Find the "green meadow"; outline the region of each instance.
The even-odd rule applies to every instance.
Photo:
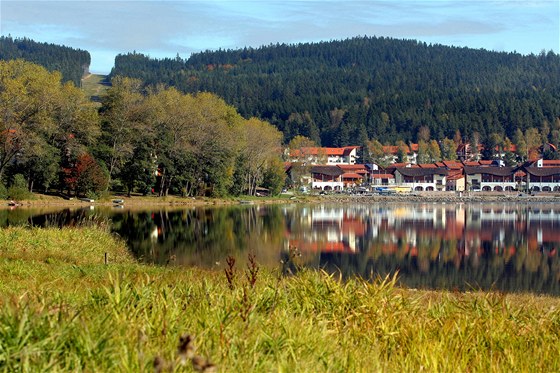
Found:
[[[86,95],[88,97],[97,102],[102,95],[108,90],[110,86],[110,82],[107,81],[107,75],[90,74],[81,80],[81,87]]]
[[[281,271],[261,268],[251,255],[243,266],[228,259],[222,271],[207,271],[195,268],[159,267],[139,263],[129,254],[124,241],[111,235],[106,227],[97,225],[71,228],[5,228],[0,231],[0,371],[13,372],[61,371],[86,372],[218,371],[223,372],[398,372],[402,371],[465,372],[560,371],[560,299],[546,296],[489,292],[470,292],[424,291],[400,288],[395,278],[382,278],[368,282],[358,279],[342,282],[338,276],[301,269],[285,276]],[[291,267],[299,269],[295,255]]]

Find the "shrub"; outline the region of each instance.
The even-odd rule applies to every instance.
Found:
[[[0,183],[0,199],[2,199],[4,200],[8,198],[8,192],[6,186],[2,183]]]
[[[12,185],[8,188],[7,193],[9,199],[16,200],[23,200],[31,198],[32,194],[29,191],[27,187],[27,182],[24,176],[20,174],[16,174],[13,181]]]

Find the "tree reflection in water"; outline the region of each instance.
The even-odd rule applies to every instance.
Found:
[[[482,289],[560,294],[560,264],[558,251],[560,243],[560,204],[419,204],[389,206],[380,204],[284,205],[251,205],[205,208],[157,209],[142,211],[132,211],[103,208],[49,212],[28,210],[0,211],[1,225],[66,225],[93,214],[109,218],[113,230],[128,242],[132,252],[142,261],[164,265],[190,265],[222,269],[228,256],[234,256],[239,266],[244,266],[249,253],[255,254],[258,264],[292,273],[302,266],[341,272],[344,277],[359,276],[366,278],[390,275],[398,271],[401,285],[413,288]]]

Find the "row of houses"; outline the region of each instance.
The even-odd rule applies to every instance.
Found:
[[[560,161],[539,159],[513,167],[507,167],[500,161],[445,161],[427,164],[412,164],[408,163],[394,164],[385,168],[381,168],[374,164],[334,164],[312,165],[307,166],[305,173],[299,175],[301,182],[314,190],[327,191],[340,191],[358,186],[377,187],[400,187],[410,191],[493,191],[500,192],[507,191],[560,192]],[[287,170],[294,180],[293,168],[289,164]]]
[[[346,146],[341,148],[323,147],[304,147],[297,149],[286,149],[285,157],[291,162],[297,162],[309,164],[344,165],[357,164],[359,158],[358,154],[360,146]],[[459,161],[479,160],[480,156],[485,150],[484,145],[480,144],[474,147],[467,143],[462,143],[457,145],[456,152],[456,156]],[[401,147],[404,154],[403,161],[413,164],[418,164],[419,144],[412,143]],[[395,146],[385,145],[382,149],[385,156],[383,161],[390,164],[397,162],[399,150],[399,146]],[[505,152],[517,153],[517,147],[512,143],[508,149],[496,147],[493,152],[501,157],[505,157]],[[543,154],[545,147],[557,153],[557,148],[552,144],[546,144],[534,149],[531,153],[534,155]]]

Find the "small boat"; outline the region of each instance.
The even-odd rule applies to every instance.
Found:
[[[124,204],[124,199],[114,199],[113,198],[112,203],[116,205],[120,205]]]
[[[96,201],[94,199],[86,198],[79,198],[80,201],[92,203]]]
[[[8,202],[8,206],[13,206],[11,207],[20,206],[20,204],[15,201],[12,200]]]
[[[249,200],[240,200],[239,203],[242,204],[254,204],[254,202]]]

